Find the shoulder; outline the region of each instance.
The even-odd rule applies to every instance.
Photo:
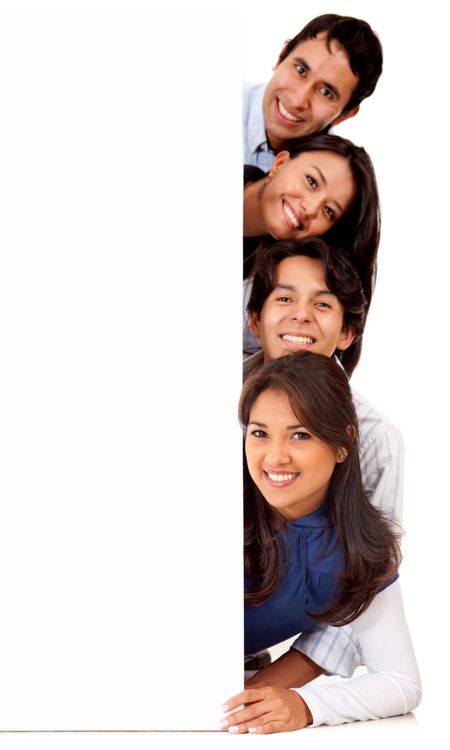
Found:
[[[243,379],[244,381],[251,375],[259,370],[263,365],[264,358],[264,354],[262,350],[260,350],[245,358],[243,364]]]
[[[360,445],[361,453],[365,452],[369,446],[379,439],[383,438],[397,444],[401,443],[401,435],[400,431],[384,413],[374,407],[371,403],[352,388],[352,398],[357,416],[360,436]]]
[[[243,91],[243,98],[244,106],[249,105],[252,101],[257,100],[262,100],[266,86],[267,84],[244,82]]]

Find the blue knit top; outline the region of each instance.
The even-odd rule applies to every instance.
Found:
[[[286,562],[284,574],[276,590],[262,604],[255,606],[245,606],[245,653],[249,656],[317,626],[318,622],[309,616],[305,610],[317,615],[327,610],[338,597],[340,592],[337,579],[343,567],[342,549],[336,542],[336,532],[334,526],[328,526],[326,504],[312,513],[288,524],[281,534],[283,555]],[[385,584],[384,589],[397,578],[397,574]]]

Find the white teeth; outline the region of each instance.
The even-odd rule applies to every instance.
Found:
[[[291,223],[297,228],[300,226],[300,222],[294,213],[289,206],[284,200],[282,203],[282,207],[284,212],[287,216]]]
[[[306,345],[315,343],[313,339],[307,337],[301,336],[287,335],[287,334],[282,336],[282,339],[289,342],[298,344],[302,344]]]
[[[284,117],[292,122],[301,122],[301,119],[294,117],[283,105],[280,100],[278,100],[278,104],[279,108],[280,111],[283,116]]]
[[[294,479],[294,478],[299,475],[297,473],[287,474],[275,474],[271,472],[267,472],[268,477],[273,481],[278,482],[288,481]]]

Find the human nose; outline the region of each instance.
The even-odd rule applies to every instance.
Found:
[[[304,196],[300,201],[304,219],[312,220],[317,216],[322,200],[320,196],[311,195],[309,196]]]
[[[274,468],[290,463],[290,458],[284,442],[282,439],[272,439],[267,449],[266,456],[266,465]]]
[[[298,300],[293,309],[291,315],[292,320],[303,321],[309,321],[312,317],[311,308],[307,300]]]
[[[291,105],[297,109],[303,111],[310,107],[311,93],[311,89],[306,83],[302,83],[297,86],[293,92],[291,100]]]

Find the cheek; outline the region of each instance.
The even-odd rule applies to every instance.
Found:
[[[310,236],[319,236],[326,233],[331,226],[327,219],[323,216],[319,216],[311,223],[309,233]]]
[[[262,340],[266,341],[272,339],[281,321],[281,317],[270,313],[261,320],[260,331],[260,336]]]
[[[258,454],[261,453],[259,452],[257,446],[246,446],[246,451],[247,463],[250,475],[255,482],[255,477],[257,473],[257,469],[260,458]]]

